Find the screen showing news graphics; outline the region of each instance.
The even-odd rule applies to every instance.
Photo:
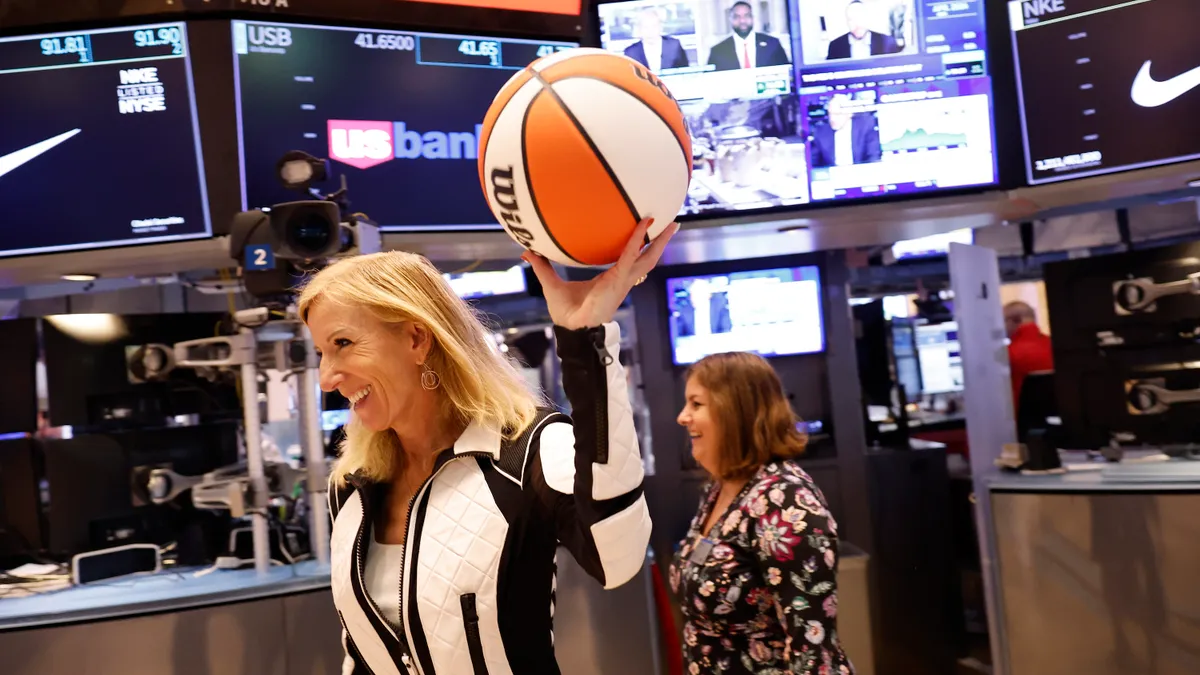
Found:
[[[669,330],[674,364],[690,364],[710,354],[734,351],[750,351],[765,356],[795,355],[821,352],[824,348],[823,318],[821,307],[819,271],[815,265],[668,279],[666,288],[669,316]]]
[[[477,166],[478,130],[495,95],[513,74],[536,59],[577,44],[337,27],[234,21],[233,28],[245,208],[262,208],[301,197],[283,188],[276,176],[276,163],[287,151],[300,150],[328,160],[332,178],[346,177],[351,210],[364,213],[386,230],[476,229],[501,230],[481,191]],[[328,192],[340,185],[335,181],[316,187]]]
[[[808,142],[811,190],[813,200],[841,199],[990,185],[996,183],[991,81],[988,68],[984,0],[800,0],[797,11],[798,27],[796,34],[801,56],[798,72],[803,127]]]
[[[753,6],[731,0],[653,1],[639,0],[598,5],[602,48],[627,55],[656,73],[682,107],[693,139],[693,178],[682,213],[689,214],[803,204],[809,201],[808,175],[793,72],[794,48],[786,0],[768,0]]]
[[[1194,36],[1200,21],[1200,2],[1190,0],[1029,0],[1007,4],[1013,39],[1029,183],[1038,184],[1160,165],[1178,161],[1200,159],[1200,132],[1196,132],[1200,111],[1200,43]]]
[[[0,38],[0,212],[0,256],[7,256],[209,236],[210,230],[194,104],[185,24],[173,23],[111,29]]]
[[[792,11],[784,0],[749,3],[735,0],[637,1],[599,4],[602,46],[634,58],[656,71],[683,107],[694,139],[694,177],[685,213],[752,208],[995,184],[996,178],[990,78],[988,71],[983,0],[802,0]]]

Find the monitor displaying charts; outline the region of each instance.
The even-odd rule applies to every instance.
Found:
[[[1193,0],[1031,0],[1008,2],[1025,145],[1027,179],[1034,185],[1200,158],[1200,42],[1194,37],[1200,22],[1200,3]]]
[[[627,55],[655,71],[682,105],[694,140],[694,176],[684,214],[712,213],[994,185],[997,179],[984,0],[948,2],[925,0],[803,0],[796,5],[779,0],[752,3],[739,0],[620,0],[597,5],[602,47]]]
[[[351,208],[366,215],[386,231],[502,229],[489,209],[480,186],[477,161],[479,127],[495,95],[511,76],[535,59],[577,45],[570,43],[340,27],[233,21],[241,160],[245,208],[259,208],[304,197],[283,187],[276,176],[276,163],[286,152],[297,149],[330,161],[331,182],[313,186],[328,192],[338,187],[340,177],[346,177]]]
[[[0,38],[0,257],[202,237],[211,235],[192,83],[186,27],[182,22]]]

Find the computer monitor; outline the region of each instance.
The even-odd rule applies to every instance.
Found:
[[[953,231],[947,233],[896,242],[891,248],[892,256],[896,261],[944,257],[948,255],[951,244],[956,243],[971,245],[974,240],[974,233],[972,229],[967,228]]]
[[[275,164],[288,151],[299,150],[328,160],[333,177],[346,177],[352,210],[366,214],[385,231],[502,230],[486,203],[476,166],[480,127],[493,98],[510,77],[535,59],[578,45],[571,42],[501,38],[493,35],[470,35],[252,21],[232,22],[244,208],[259,208],[300,198],[280,185]]]
[[[892,344],[897,381],[899,386],[903,388],[906,400],[913,401],[921,397],[922,389],[920,363],[915,343],[915,334],[912,319],[892,319],[891,323],[892,333]]]
[[[1192,0],[1104,0],[1039,2],[1010,0],[1008,6],[1025,148],[1027,180],[1033,185],[1200,159],[1200,135],[1194,130],[1200,110],[1194,70],[1200,62],[1200,42],[1195,39],[1195,27],[1200,24],[1200,4]]]
[[[817,266],[801,266],[670,278],[666,280],[669,337],[673,362],[677,365],[690,364],[710,354],[733,351],[751,351],[767,357],[816,353],[825,350],[820,275]]]
[[[182,23],[164,23],[0,38],[0,244],[0,257],[206,237],[211,234],[193,89],[186,25]]]
[[[525,293],[527,289],[525,268],[519,264],[503,270],[454,273],[443,273],[444,277],[461,299],[475,299],[494,296],[520,294]]]
[[[958,335],[958,327],[954,321],[935,324],[919,325],[915,327],[915,341],[920,371],[923,395],[932,395],[962,392],[964,384],[963,368]]]

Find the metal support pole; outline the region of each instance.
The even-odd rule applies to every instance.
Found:
[[[318,399],[316,392],[319,380],[319,369],[309,367],[300,372],[298,398],[301,447],[307,470],[307,488],[310,504],[310,545],[320,565],[328,565],[330,561],[329,541],[330,535],[326,496],[327,488],[326,465]]]
[[[257,363],[251,358],[241,365],[241,376],[247,470],[253,492],[251,518],[255,569],[261,575],[269,571],[270,559],[267,512],[267,492],[262,445],[260,411],[258,397]],[[251,346],[255,348],[257,343],[253,328],[243,327],[239,330],[247,337]],[[251,354],[255,353],[255,349],[251,349]]]

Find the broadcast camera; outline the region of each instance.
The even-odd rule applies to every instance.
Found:
[[[266,302],[278,299],[285,305],[298,277],[316,269],[332,259],[380,251],[381,246],[378,228],[365,214],[349,212],[346,181],[342,175],[340,189],[324,196],[311,185],[326,180],[328,176],[327,160],[319,159],[300,151],[289,151],[277,163],[277,175],[284,187],[309,195],[310,199],[276,204],[268,208],[245,211],[234,216],[230,230],[230,255],[240,265],[246,292]]]

